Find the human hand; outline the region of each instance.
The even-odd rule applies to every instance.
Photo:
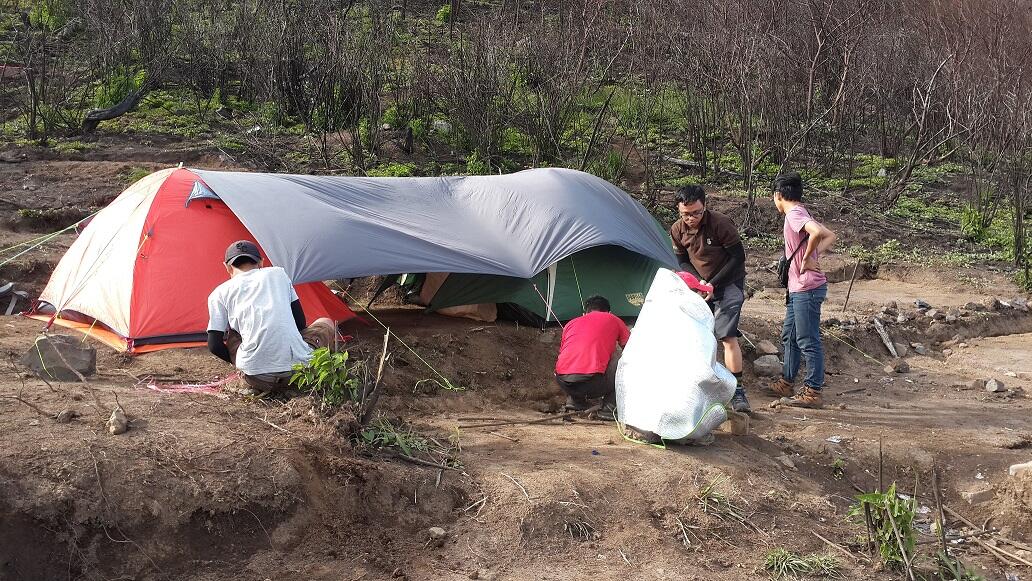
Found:
[[[709,302],[713,297],[713,291],[699,291],[699,295],[706,301]],[[711,285],[705,280],[700,280],[700,285]]]
[[[821,272],[820,268],[816,259],[812,255],[803,261],[800,273],[803,273],[809,271],[817,272]]]

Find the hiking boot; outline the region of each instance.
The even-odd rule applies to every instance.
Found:
[[[792,397],[790,401],[785,404],[789,406],[814,409],[819,409],[823,406],[822,396],[822,392],[807,386],[798,394]]]
[[[590,402],[586,399],[576,399],[571,396],[568,396],[564,409],[565,412],[575,412],[584,411],[590,408],[591,406]]]
[[[730,402],[730,406],[733,411],[738,412],[749,413],[751,409],[747,398],[744,389],[737,389],[735,392],[733,397]]]
[[[611,404],[606,404],[597,411],[595,415],[598,420],[605,421],[616,421],[616,409],[615,405]]]
[[[779,377],[777,381],[769,385],[767,389],[768,393],[775,396],[791,398],[795,395],[795,390],[793,384],[782,377]]]

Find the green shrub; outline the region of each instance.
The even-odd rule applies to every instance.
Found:
[[[367,170],[366,174],[371,177],[410,177],[415,175],[416,165],[409,163],[387,163]]]
[[[143,168],[135,167],[130,169],[126,175],[126,183],[131,184],[135,183],[140,180],[146,177],[152,173],[150,170]]]
[[[492,173],[489,162],[477,150],[473,150],[466,158],[466,173],[469,175],[488,175]]]
[[[321,348],[314,351],[312,357],[306,364],[296,364],[293,368],[294,373],[289,382],[303,392],[314,395],[328,405],[339,405],[348,401],[358,401],[360,393],[360,381],[355,375],[355,365],[348,365],[349,355],[347,351],[335,353],[326,348]]]
[[[142,70],[135,71],[124,67],[118,67],[100,82],[94,97],[95,108],[102,109],[113,107],[122,101],[129,95],[140,88],[146,79],[146,72]]]
[[[782,548],[776,548],[767,554],[764,563],[764,567],[772,580],[794,579],[804,576],[811,576],[823,578],[837,578],[841,576],[840,566],[836,558],[830,555],[812,554],[805,557]]]
[[[361,441],[367,445],[378,448],[391,447],[398,447],[404,455],[412,456],[414,452],[427,452],[431,448],[428,440],[416,433],[410,428],[401,424],[396,425],[386,418],[379,417],[362,430],[360,434]]]
[[[867,522],[868,514],[870,519],[869,526],[883,561],[886,565],[899,568],[912,561],[916,545],[916,536],[913,523],[916,512],[914,499],[903,500],[897,496],[895,482],[884,492],[880,491],[858,495],[855,504],[851,506],[847,516],[859,522]]]
[[[442,23],[448,23],[450,20],[452,15],[451,12],[451,4],[445,4],[438,10],[435,16],[435,21]]]

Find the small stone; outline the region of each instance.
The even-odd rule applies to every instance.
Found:
[[[837,409],[841,410],[845,410],[847,409],[847,405],[844,403],[840,403],[837,405]]]
[[[928,356],[930,352],[928,348],[924,345],[920,343],[912,343],[911,345],[914,350],[916,354],[923,356]]]
[[[1010,301],[1012,308],[1025,312],[1029,310],[1028,300],[1020,297],[1013,299]]]
[[[896,318],[896,322],[897,324],[901,324],[906,323],[908,319],[905,315],[901,314],[899,314]]]
[[[80,416],[79,411],[72,409],[65,409],[60,412],[55,418],[57,423],[64,424],[70,423],[74,419]]]
[[[909,352],[909,346],[904,343],[894,342],[893,344],[898,356],[902,358],[907,356]]]
[[[494,581],[497,577],[497,573],[491,571],[487,569],[478,569],[469,575],[470,579],[474,579],[486,581]]]
[[[783,364],[776,355],[765,355],[753,361],[753,367],[756,374],[761,376],[774,377],[780,376],[783,371]]]
[[[886,303],[885,303],[882,308],[883,312],[886,310],[894,310],[898,309],[898,303],[895,301],[890,301]]]
[[[931,305],[924,301],[920,299],[916,299],[914,303],[917,309],[926,310],[931,308]]]
[[[969,346],[966,342],[961,342],[956,345],[956,346],[961,349],[966,348]]]
[[[995,379],[991,379],[985,382],[985,387],[986,391],[992,393],[998,393],[1006,391],[1006,388],[1002,382]]]
[[[427,532],[431,540],[442,540],[447,537],[447,531],[440,527],[430,527]]]
[[[946,315],[945,320],[944,318],[945,323],[949,324],[956,323],[958,319],[958,317],[954,315]]]
[[[970,388],[976,390],[986,390],[987,381],[983,379],[974,379],[970,384]]]
[[[980,504],[990,501],[994,496],[994,492],[991,486],[983,485],[977,485],[966,490],[962,490],[960,494],[968,503],[973,505]]]
[[[897,309],[895,308],[883,307],[880,312],[884,315],[890,317],[895,317],[899,314]]]
[[[126,432],[128,428],[128,420],[122,406],[116,406],[112,412],[107,424],[109,432],[113,435],[118,435]]]
[[[948,357],[952,355],[953,354],[953,350],[948,348],[947,349],[943,349],[943,353],[942,351],[944,357]]]
[[[897,359],[892,363],[885,366],[883,370],[886,374],[899,373],[901,374],[910,372],[910,366],[906,361],[901,359]]]
[[[978,303],[972,302],[967,302],[962,308],[969,311],[980,312],[984,312],[987,308],[983,305]]]
[[[1009,469],[1009,475],[1013,477],[1028,473],[1032,473],[1032,461],[1029,462],[1011,465]]]
[[[761,340],[756,346],[757,352],[763,355],[775,355],[775,356],[779,354],[779,349],[775,344],[768,340]]]
[[[797,469],[794,463],[790,457],[787,454],[776,457],[776,460],[783,466],[788,469],[793,470]]]

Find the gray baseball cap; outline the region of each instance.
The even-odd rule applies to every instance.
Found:
[[[224,264],[230,264],[240,257],[248,257],[258,262],[262,259],[257,245],[253,242],[246,240],[240,240],[230,244],[225,253]]]

